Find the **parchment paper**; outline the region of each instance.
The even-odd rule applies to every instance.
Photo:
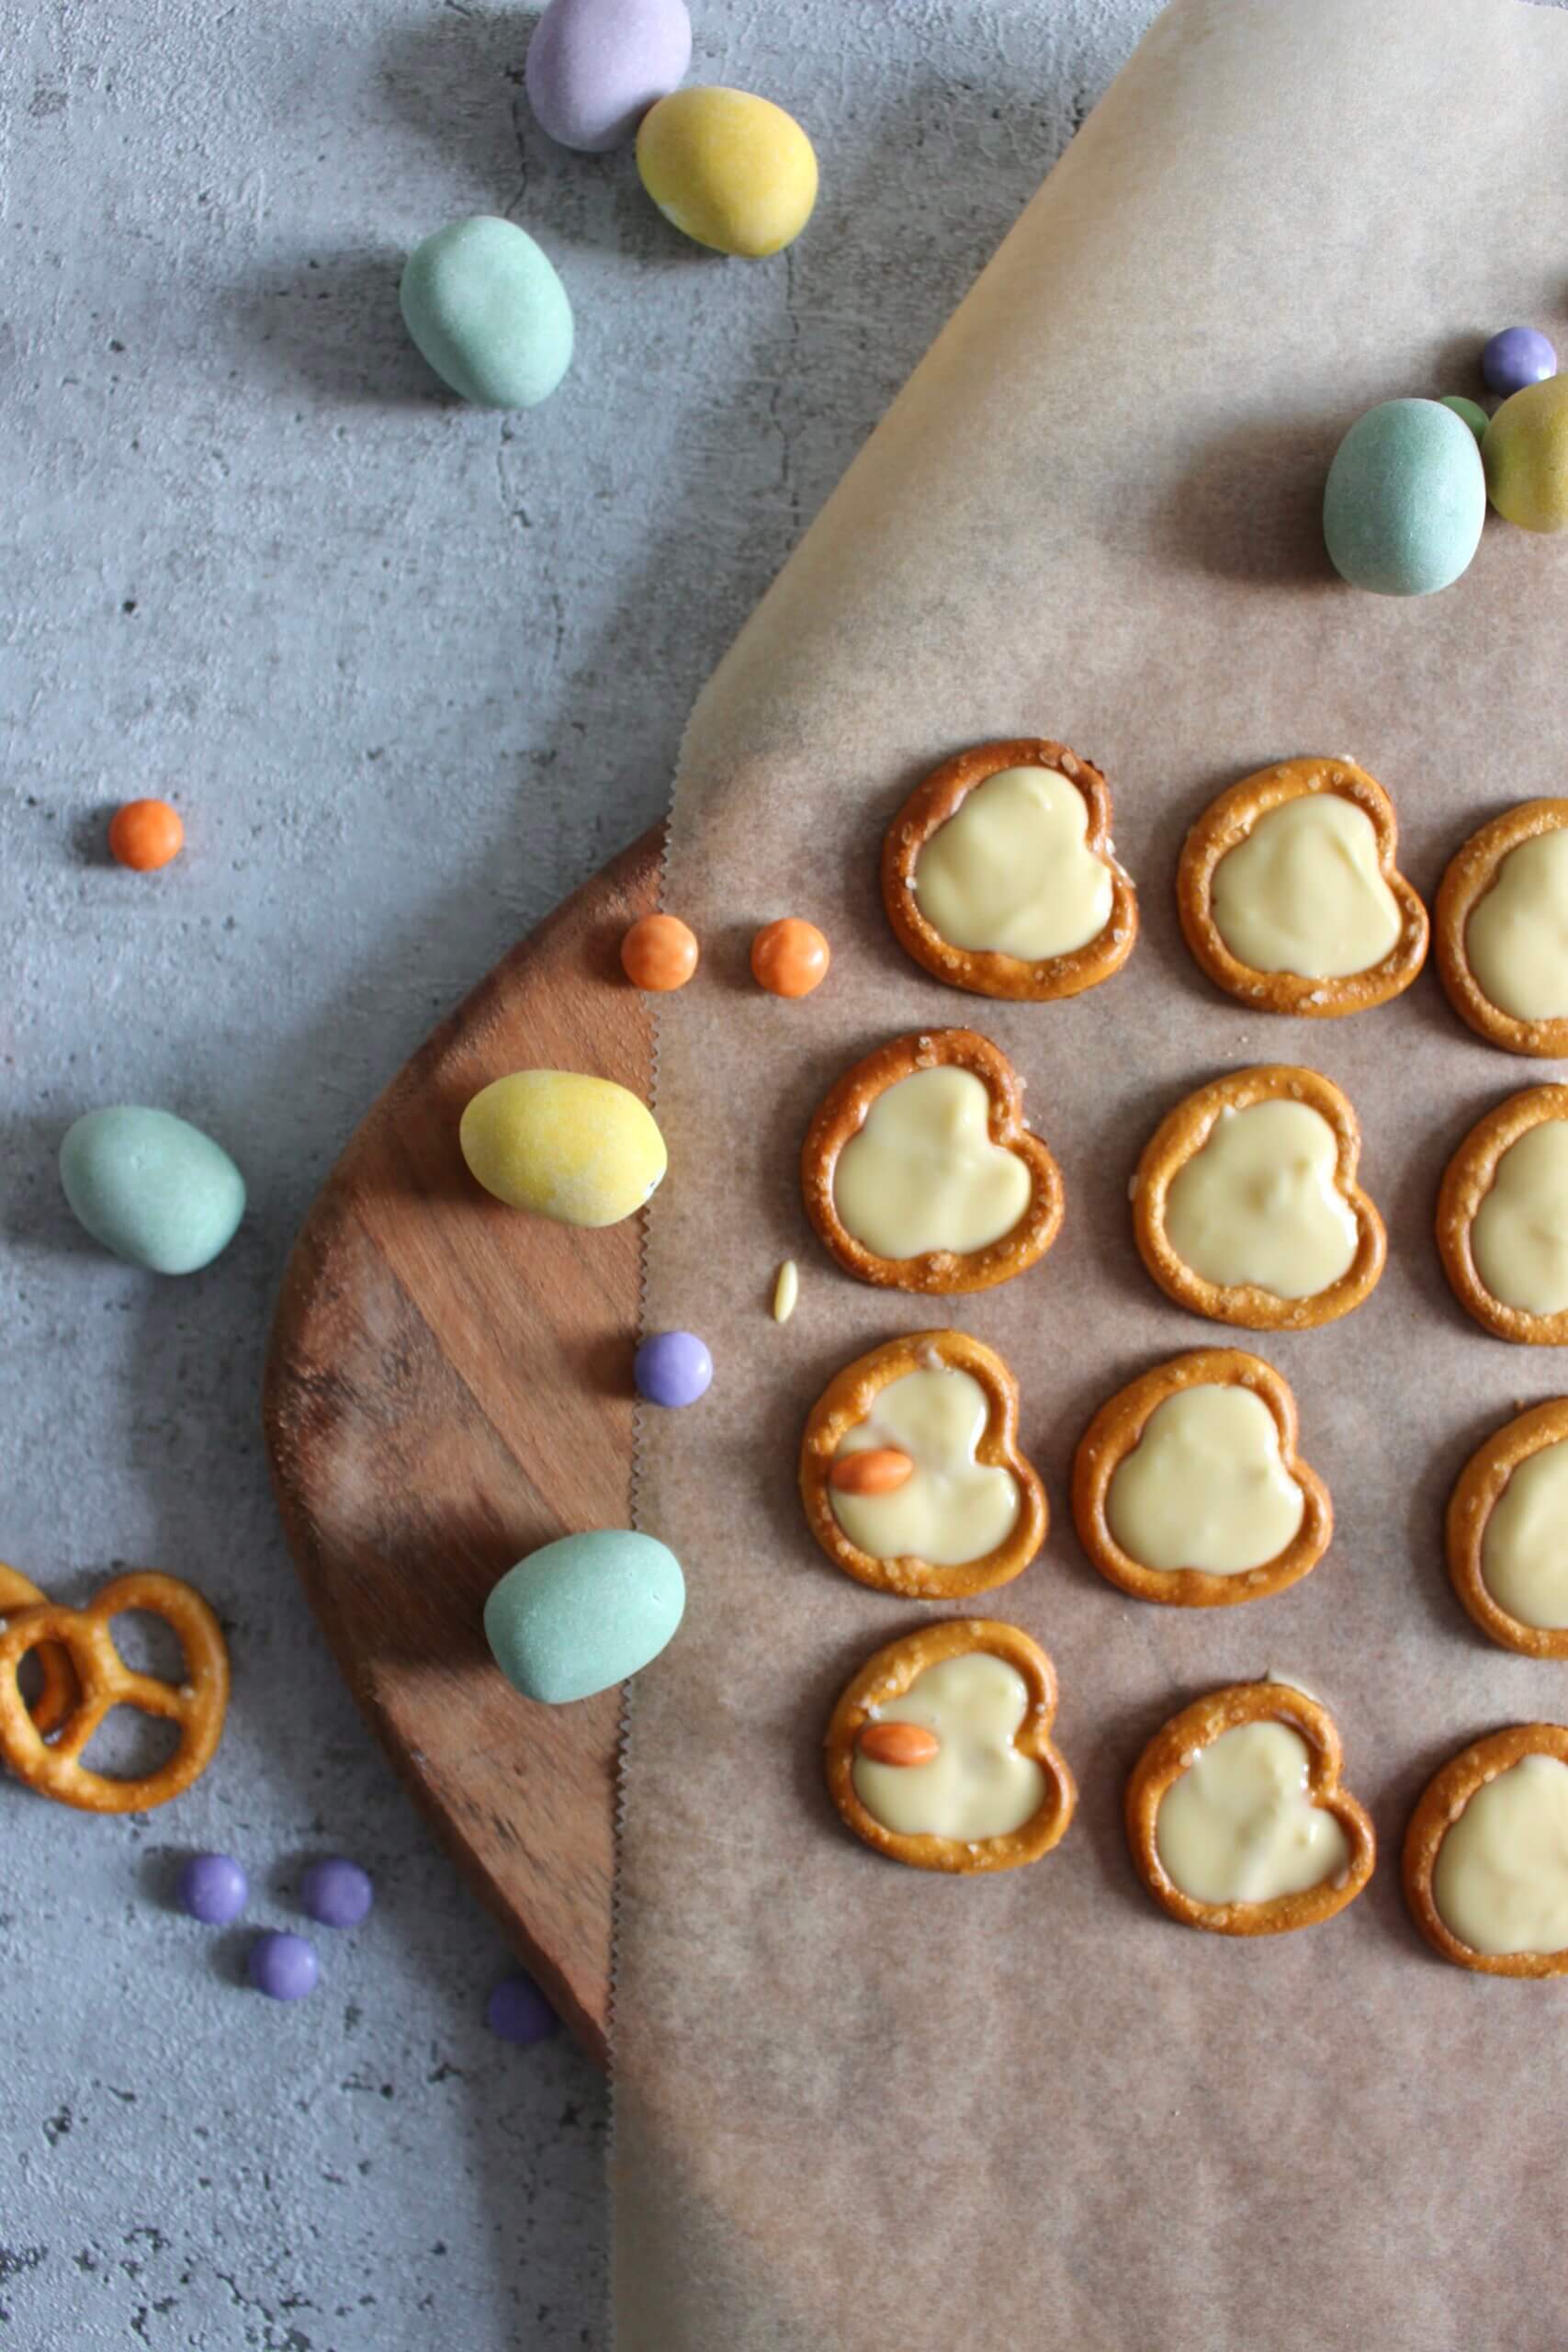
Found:
[[[1450,1594],[1439,1532],[1452,1478],[1483,1433],[1568,1381],[1558,1357],[1485,1337],[1450,1299],[1430,1237],[1439,1169],[1481,1111],[1547,1074],[1472,1039],[1427,976],[1398,1004],[1337,1024],[1256,1017],[1209,989],[1179,942],[1171,889],[1183,832],[1215,790],[1278,756],[1351,752],[1393,792],[1408,871],[1427,898],[1463,835],[1516,798],[1561,791],[1568,684],[1568,548],[1491,524],[1472,571],[1440,598],[1401,604],[1353,593],[1328,574],[1314,518],[1327,460],[1347,423],[1380,397],[1467,389],[1483,335],[1519,318],[1568,343],[1568,23],[1510,0],[1183,0],[1152,33],[889,413],[698,704],[675,800],[667,899],[704,936],[702,976],[663,1012],[658,1102],[672,1160],[649,1230],[647,1323],[703,1331],[719,1374],[700,1410],[649,1419],[638,1512],[685,1562],[691,1605],[679,1642],[634,1689],[620,1875],[615,2292],[621,2352],[1060,2352],[1562,2346],[1568,1987],[1471,1977],[1431,1958],[1403,1910],[1398,1849],[1413,1798],[1449,1753],[1506,1720],[1568,1716],[1568,1671],[1488,1646]],[[1071,1449],[1099,1402],[1140,1368],[1221,1335],[1157,1295],[1131,1246],[1126,1185],[1142,1142],[1171,1102],[1225,1067],[1295,1058],[1345,1085],[1365,1125],[1364,1180],[1390,1223],[1391,1265],[1371,1303],[1327,1330],[1253,1340],[1297,1391],[1305,1455],[1329,1480],[1339,1522],[1331,1555],[1292,1592],[1236,1610],[1183,1612],[1122,1600],[1083,1560],[1066,1508]],[[818,1750],[830,1702],[857,1663],[923,1613],[840,1577],[807,1538],[793,1483],[802,1417],[837,1366],[895,1331],[937,1321],[998,1344],[1021,1379],[1023,1442],[1046,1477],[1055,1521],[1043,1555],[988,1605],[1045,1642],[1064,1686],[1058,1735],[1083,1789],[1078,1818],[1052,1858],[994,1881],[947,1881],[881,1862],[842,1831],[823,1793]],[[998,1292],[935,1306],[854,1285],[814,1243],[800,1210],[795,1156],[813,1105],[841,1068],[888,1035],[967,1022],[1008,1049],[1067,1179],[1065,1234],[1041,1267]],[[1071,1005],[1005,1008],[942,989],[902,957],[879,913],[875,854],[886,819],[921,772],[959,745],[1012,732],[1055,734],[1105,766],[1145,930],[1124,974]],[[1334,1924],[1249,1945],[1179,1929],[1134,1881],[1118,1817],[1123,1781],[1146,1736],[1200,1690],[1292,1668],[1331,1702],[1382,1845],[1372,1888]],[[802,1005],[767,1001],[744,978],[752,926],[786,910],[820,922],[837,951],[829,984]],[[773,1265],[801,1261],[802,1305],[782,1332],[765,1314]]]

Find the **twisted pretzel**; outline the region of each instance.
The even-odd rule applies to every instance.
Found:
[[[64,1722],[79,1698],[78,1683],[66,1649],[58,1642],[39,1642],[35,1652],[41,1677],[40,1689],[30,1708],[31,1717],[40,1737],[46,1738]],[[20,1612],[46,1603],[46,1595],[21,1572],[0,1561],[0,1633]]]
[[[39,1792],[85,1812],[140,1812],[162,1804],[191,1786],[209,1763],[221,1734],[230,1685],[227,1652],[215,1614],[198,1593],[180,1580],[154,1571],[137,1571],[111,1580],[81,1611],[52,1603],[25,1609],[0,1634],[0,1754],[15,1774]],[[155,1771],[139,1778],[111,1778],[83,1765],[83,1752],[112,1707],[122,1704],[179,1724],[181,1736],[175,1753]],[[62,1645],[80,1684],[80,1701],[53,1746],[47,1745],[20,1695],[17,1672],[22,1657],[46,1641]],[[156,1615],[176,1633],[186,1657],[186,1679],[177,1685],[128,1668],[114,1643],[110,1621],[131,1610]]]

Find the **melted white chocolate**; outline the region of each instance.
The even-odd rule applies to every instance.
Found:
[[[1279,1721],[1258,1721],[1227,1730],[1204,1747],[1162,1798],[1156,1820],[1156,1846],[1162,1864],[1174,1883],[1193,1900],[1211,1905],[1264,1902],[1316,1886],[1345,1870],[1350,1853],[1345,1832],[1334,1815],[1313,1804],[1307,1792],[1309,1751],[1300,1734]]]
[[[1492,886],[1472,910],[1464,941],[1471,968],[1484,995],[1503,1012],[1523,1021],[1548,1020],[1568,1016],[1568,830],[1557,828],[1523,841],[1499,862]]]
[[[1105,927],[1112,909],[1112,882],[1108,866],[1086,844],[1089,811],[1084,797],[1071,782],[1052,771],[1032,766],[999,771],[974,788],[922,849],[915,871],[915,898],[921,912],[943,940],[965,950],[1002,953],[1031,962],[1083,947]]]
[[[1452,1934],[1473,1951],[1485,1955],[1556,1952],[1568,1947],[1568,1767],[1554,1756],[1531,1752],[1477,1790],[1442,1841],[1433,1871],[1432,1890],[1436,1909]]]
[[[1194,1569],[1224,1575],[1242,1573],[1273,1560],[1294,1539],[1305,1511],[1304,1493],[1284,1466],[1275,1418],[1255,1393],[1234,1384],[1192,1386],[1166,1398],[1147,1419],[1137,1445],[1119,1462],[1105,1498],[1107,1521],[1117,1543],[1132,1559],[1156,1570]]]
[[[834,1174],[834,1197],[840,1218],[852,1236],[877,1255],[897,1260],[934,1251],[969,1252],[1002,1238],[1027,1213],[1032,1194],[1032,1170],[1019,1156],[992,1142],[988,1131],[989,1097],[984,1083],[971,1071],[942,1066],[916,1071],[889,1086],[874,1099],[862,1128],[840,1151]]]
[[[1568,1441],[1560,1440],[1540,1449],[1517,1464],[1487,1518],[1482,1540],[1480,1566],[1483,1582],[1500,1607],[1523,1624],[1542,1629],[1568,1628]]]
[[[874,1762],[857,1753],[852,1767],[853,1786],[866,1808],[886,1828],[905,1835],[928,1834],[970,1841],[1003,1836],[1022,1826],[1040,1808],[1046,1786],[1042,1768],[1012,1745],[1028,1706],[1028,1687],[1013,1666],[987,1652],[976,1651],[936,1663],[919,1676],[904,1697],[875,1709],[877,1721],[912,1721],[933,1731],[942,1744],[936,1756],[924,1764],[904,1768]]]
[[[1244,842],[1220,860],[1213,877],[1211,905],[1215,925],[1231,954],[1253,970],[1338,979],[1381,964],[1397,944],[1403,927],[1398,905],[1379,867],[1377,833],[1364,810],[1335,792],[1322,791],[1288,799],[1259,818]]]
[[[1019,1485],[1007,1468],[977,1463],[975,1453],[989,1415],[986,1392],[969,1373],[946,1367],[909,1373],[884,1385],[868,1418],[849,1431],[837,1449],[838,1457],[879,1447],[896,1447],[908,1456],[915,1467],[904,1485],[887,1493],[859,1496],[828,1489],[834,1515],[853,1544],[876,1558],[915,1557],[937,1566],[953,1566],[984,1557],[1004,1541],[1017,1521],[1020,1506]]]
[[[1481,1202],[1471,1228],[1471,1247],[1475,1267],[1487,1291],[1502,1304],[1532,1315],[1553,1315],[1568,1307],[1568,1120],[1550,1118],[1527,1130],[1500,1156],[1490,1189]]]
[[[1172,1249],[1191,1270],[1217,1286],[1254,1284],[1285,1299],[1300,1299],[1325,1290],[1345,1274],[1355,1258],[1358,1232],[1352,1210],[1336,1183],[1337,1147],[1334,1131],[1320,1113],[1297,1101],[1269,1099],[1244,1108],[1221,1112],[1202,1147],[1177,1171],[1167,1194],[1166,1230]]]

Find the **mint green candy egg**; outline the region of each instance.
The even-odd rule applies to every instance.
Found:
[[[1483,439],[1490,422],[1488,412],[1474,401],[1462,395],[1441,396],[1438,403],[1461,417],[1476,437],[1478,444]]]
[[[186,1274],[210,1264],[231,1240],[244,1211],[246,1193],[241,1171],[226,1151],[199,1129],[170,1113],[145,1106],[118,1105],[88,1113],[73,1124],[60,1148],[60,1174],[67,1203],[82,1226],[101,1246],[131,1263],[163,1274]]]
[[[1325,491],[1323,518],[1325,545],[1334,568],[1351,584],[1380,594],[1404,597],[1432,594],[1452,584],[1471,564],[1480,540],[1486,506],[1485,476],[1475,435],[1465,418],[1439,401],[1409,398],[1386,401],[1368,412],[1348,429],[1333,458]]]
[[[475,405],[496,410],[525,410],[540,402],[555,390],[570,365],[573,348],[573,317],[566,289],[552,263],[533,238],[511,220],[478,215],[451,225],[425,239],[408,258],[399,296],[407,330],[427,362],[452,390]]]
[[[626,1530],[604,1530],[570,1535],[546,1545],[515,1564],[492,1589],[483,1611],[486,1636],[500,1670],[526,1698],[558,1705],[589,1697],[638,1672],[663,1650],[679,1626],[684,1609],[684,1581],[679,1563],[668,1547],[650,1536]]]

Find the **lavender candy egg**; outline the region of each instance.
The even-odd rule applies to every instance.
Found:
[[[333,1856],[317,1860],[307,1867],[300,1880],[299,1901],[307,1916],[319,1924],[337,1930],[358,1926],[369,1913],[373,1903],[373,1886],[367,1871],[345,1857]]]
[[[711,1385],[714,1371],[711,1355],[705,1342],[696,1334],[681,1329],[652,1334],[638,1346],[634,1361],[634,1383],[639,1396],[651,1404],[669,1408],[683,1408],[698,1401]]]
[[[306,1939],[288,1931],[268,1931],[257,1936],[249,1948],[246,1959],[247,1973],[254,1988],[273,1999],[288,2002],[307,1997],[316,1985],[319,1972],[316,1952]]]
[[[1481,358],[1481,372],[1490,391],[1506,398],[1533,384],[1552,378],[1557,372],[1557,353],[1549,339],[1536,329],[1517,324],[1497,333],[1484,345]]]
[[[680,85],[692,56],[692,27],[684,0],[550,0],[531,40],[525,62],[525,91],[541,129],[560,145],[581,152],[602,153],[630,141],[648,108]]]
[[[499,2039],[526,2047],[554,2036],[559,2030],[559,2019],[531,1978],[520,1972],[496,1984],[487,2001],[486,2017],[488,2027]]]
[[[248,1899],[248,1881],[243,1866],[232,1857],[215,1852],[196,1852],[187,1857],[179,1872],[175,1895],[180,1907],[188,1917],[205,1925],[226,1926],[241,1916]]]

